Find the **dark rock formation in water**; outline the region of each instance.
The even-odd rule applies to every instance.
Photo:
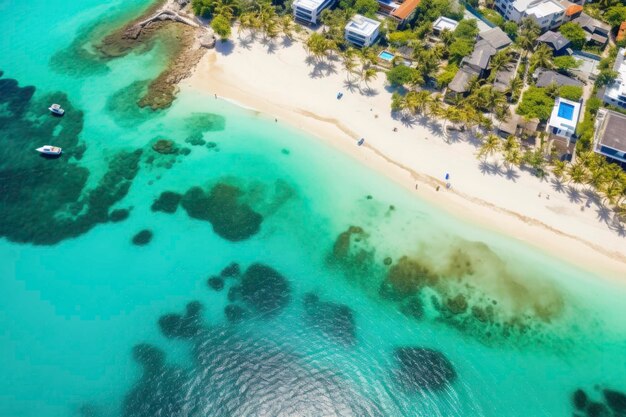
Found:
[[[586,409],[588,402],[589,402],[587,394],[581,389],[577,389],[573,394],[572,397],[572,401],[575,408],[582,411]]]
[[[431,349],[410,347],[404,347],[395,349],[395,357],[399,365],[397,376],[401,385],[409,391],[425,389],[432,390],[438,390],[443,388],[449,383],[455,380],[456,376],[456,372],[450,361],[440,352]]]
[[[152,145],[152,149],[158,153],[167,155],[172,154],[178,154],[178,149],[174,142],[170,140],[164,139],[159,139],[154,143]]]
[[[117,209],[110,212],[109,219],[112,222],[119,222],[124,220],[128,218],[130,213],[131,212],[127,209]]]
[[[461,314],[466,312],[468,308],[468,303],[466,298],[463,294],[459,294],[455,296],[447,299],[445,305],[449,312],[453,314]]]
[[[611,413],[612,414],[607,406],[601,403],[597,402],[590,402],[587,407],[586,411],[587,417],[612,417]]]
[[[165,354],[159,349],[148,344],[141,344],[133,347],[133,356],[136,361],[143,369],[143,374],[140,379],[131,389],[124,399],[122,406],[122,417],[153,417],[157,416],[180,417],[189,416],[188,411],[189,402],[186,396],[187,392],[188,378],[183,369],[165,365]]]
[[[185,142],[193,146],[204,146],[206,143],[202,136],[202,133],[194,133],[194,134],[186,139],[185,138]]]
[[[241,273],[239,264],[233,262],[226,267],[221,271],[220,276],[224,277],[225,278],[232,278],[239,277]]]
[[[165,337],[172,338],[188,339],[193,337],[198,334],[202,327],[202,316],[201,318],[202,307],[201,303],[197,301],[194,301],[187,304],[185,314],[183,315],[172,313],[166,314],[161,317],[158,322],[161,331]]]
[[[617,415],[622,416],[626,416],[626,394],[613,390],[608,389],[604,389],[603,394],[605,401],[609,408]]]
[[[125,196],[137,172],[141,151],[128,152],[124,151],[112,156],[107,171],[94,188],[86,189],[90,171],[77,163],[85,149],[79,142],[79,136],[83,128],[83,114],[70,103],[66,95],[57,93],[34,98],[35,87],[19,87],[15,80],[0,79],[0,108],[4,109],[0,114],[0,181],[2,188],[0,195],[0,235],[12,241],[48,245],[83,234],[97,224],[110,221],[109,209]],[[49,142],[54,137],[54,144],[63,148],[63,155],[55,159],[46,159],[31,150]],[[53,102],[61,104],[67,111],[62,119],[47,115],[46,108]],[[22,138],[18,142],[13,138]]]
[[[426,286],[434,286],[438,280],[438,276],[426,266],[411,258],[404,256],[399,259],[397,263],[390,268],[387,276],[387,280],[398,294],[406,296],[416,293],[420,289]]]
[[[319,330],[328,338],[344,345],[353,345],[356,341],[356,327],[353,312],[347,305],[329,302],[320,301],[315,294],[310,293],[305,295],[304,300],[304,305],[307,321],[310,326]]]
[[[415,296],[410,298],[401,306],[400,310],[405,316],[417,319],[423,318],[424,314],[424,310],[423,303],[419,296]]]
[[[240,202],[241,190],[235,186],[222,183],[218,183],[207,194],[201,187],[194,187],[187,191],[182,198],[181,204],[190,217],[210,222],[216,234],[229,241],[239,241],[247,239],[256,234],[260,229],[263,217],[246,204]]]
[[[253,264],[244,273],[241,280],[241,299],[262,315],[267,316],[278,314],[283,308],[287,306],[290,300],[290,287],[288,281],[279,272],[268,266],[261,264]]]
[[[132,241],[134,245],[142,246],[146,245],[151,241],[153,237],[153,233],[149,230],[145,229],[139,232],[133,236]]]
[[[224,287],[224,279],[221,277],[210,277],[207,281],[208,286],[212,289],[216,291],[221,291]]]
[[[170,191],[165,191],[160,194],[157,200],[155,200],[151,206],[151,210],[155,212],[158,211],[170,214],[176,212],[181,199],[182,195],[178,193]]]
[[[234,304],[228,304],[224,309],[224,313],[227,319],[231,323],[237,323],[242,321],[246,317],[247,311],[242,307],[238,305]]]

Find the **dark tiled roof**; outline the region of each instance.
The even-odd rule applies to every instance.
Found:
[[[609,25],[595,19],[585,13],[581,13],[579,17],[572,21],[578,24],[589,33],[593,33],[597,31],[607,34],[611,30]]]
[[[550,45],[555,51],[560,51],[560,50],[569,46],[570,42],[569,40],[559,33],[551,31],[547,31],[547,32],[540,36],[537,40],[539,42],[545,43]]]
[[[479,39],[482,39],[486,41],[494,48],[498,50],[502,49],[511,44],[512,44],[512,40],[508,37],[504,31],[498,27],[496,27],[479,34]]]
[[[493,84],[494,88],[498,91],[503,92],[507,90],[509,86],[511,81],[516,75],[516,70],[514,65],[509,64],[504,68],[497,72]]]
[[[583,87],[584,84],[580,81],[564,75],[554,71],[540,69],[535,72],[534,76],[536,79],[536,87],[546,87],[555,82],[558,86],[574,86]]]
[[[477,68],[483,69],[487,69],[490,60],[492,56],[496,54],[496,49],[490,45],[490,43],[485,40],[481,40],[477,42],[471,55],[462,59],[462,65],[471,65]]]
[[[478,74],[470,68],[463,67],[458,70],[453,79],[448,86],[448,89],[454,92],[459,93],[466,93],[469,82],[473,77],[478,76]]]

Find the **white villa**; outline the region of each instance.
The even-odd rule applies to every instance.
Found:
[[[606,86],[603,98],[604,102],[608,104],[618,106],[626,109],[626,61],[625,57],[626,53],[626,48],[621,48],[618,53],[613,70],[619,73],[617,77],[610,85]]]
[[[445,30],[454,31],[458,25],[458,22],[452,19],[442,16],[437,18],[433,25],[433,31],[437,34],[439,34]]]
[[[345,28],[345,39],[350,42],[359,47],[367,47],[373,44],[379,36],[379,28],[381,24],[379,21],[357,14],[348,22]]]
[[[294,18],[297,21],[308,24],[317,24],[319,16],[323,10],[331,6],[336,0],[294,0],[292,5]]]
[[[581,109],[581,103],[557,97],[548,123],[551,134],[570,140],[574,137]]]
[[[495,0],[495,9],[502,14],[506,19],[514,21],[518,23],[525,17],[530,17],[534,19],[543,31],[554,29],[565,23],[581,13],[582,8],[579,4],[584,4],[584,0],[576,0],[572,1],[564,0]]]

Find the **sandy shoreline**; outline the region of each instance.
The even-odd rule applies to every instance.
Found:
[[[493,166],[482,166],[475,156],[476,147],[464,139],[448,143],[443,139],[441,124],[431,120],[417,120],[411,125],[392,118],[390,111],[391,93],[386,88],[382,72],[370,85],[375,94],[367,94],[358,88],[351,90],[346,87],[346,74],[337,61],[334,69],[314,67],[306,62],[306,53],[301,44],[279,45],[271,51],[259,41],[244,45],[236,38],[227,48],[222,45],[204,56],[190,78],[182,81],[179,87],[213,94],[310,133],[404,186],[423,198],[456,216],[525,242],[582,268],[606,276],[624,279],[626,275],[626,239],[610,226],[610,221],[600,221],[599,208],[594,203],[580,211],[588,201],[584,194],[578,202],[575,194],[565,190],[557,192],[550,180],[543,182],[524,171],[494,173]],[[447,171],[451,174],[452,190],[446,190],[444,176]],[[359,137],[366,137],[366,144],[359,148],[355,143]],[[339,90],[345,95],[340,101],[335,98]]]

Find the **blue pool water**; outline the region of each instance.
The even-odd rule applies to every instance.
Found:
[[[568,103],[561,102],[559,106],[558,112],[558,116],[562,118],[564,118],[568,120],[573,120],[574,108],[574,106]]]
[[[380,58],[387,61],[391,61],[394,57],[395,56],[391,53],[387,51],[384,51],[379,54],[379,56]]]

